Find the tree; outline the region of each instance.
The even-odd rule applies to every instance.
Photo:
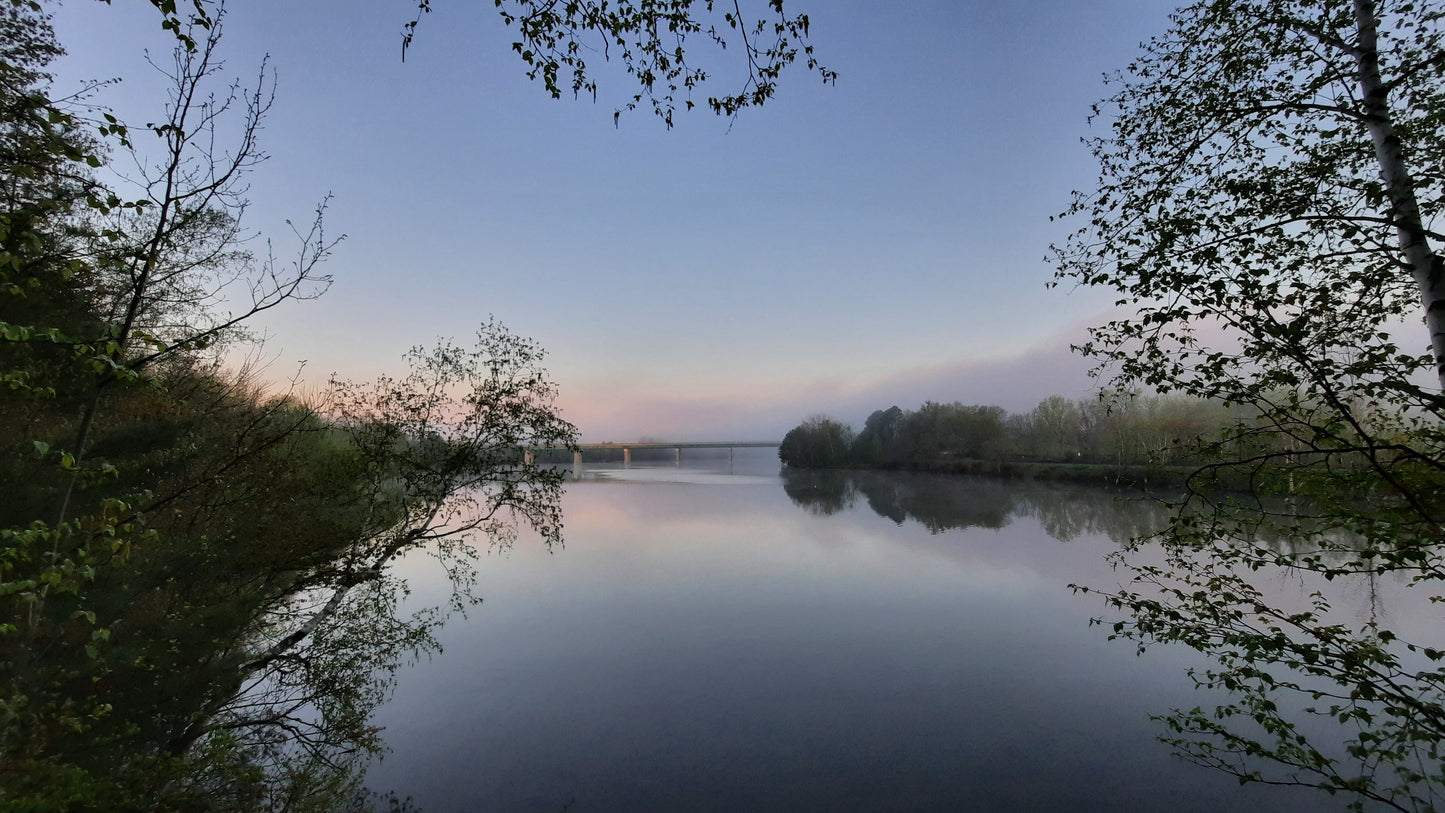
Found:
[[[850,455],[854,461],[867,464],[898,463],[904,455],[904,450],[900,448],[901,433],[903,429],[905,412],[895,405],[885,410],[876,410],[866,419],[864,428],[854,440]]]
[[[779,458],[784,465],[802,468],[824,468],[844,465],[853,437],[853,430],[848,426],[826,415],[812,415],[785,435],[779,449]]]
[[[265,395],[204,365],[168,364],[153,386],[111,400],[129,419],[109,422],[96,439],[116,465],[112,488],[127,496],[94,509],[95,485],[78,493],[75,529],[54,534],[4,529],[0,609],[0,803],[106,810],[182,809],[201,797],[230,809],[268,809],[264,799],[304,792],[315,809],[334,809],[383,745],[369,717],[405,660],[436,649],[433,633],[449,614],[471,607],[473,563],[487,545],[507,546],[523,525],[535,528],[548,545],[560,544],[560,472],[529,464],[521,449],[530,444],[565,445],[576,431],[557,417],[537,346],[492,323],[482,327],[474,348],[442,343],[434,350],[412,352],[412,375],[367,386],[336,384],[326,419],[294,398]],[[432,556],[453,582],[448,604],[400,612],[407,587],[391,566],[405,556]],[[55,537],[73,567],[35,614],[35,589],[55,568],[33,549]]]
[[[325,238],[323,201],[308,232],[301,236],[296,260],[287,267],[273,256],[257,257],[244,245],[243,221],[247,171],[265,159],[256,139],[273,98],[264,64],[253,89],[230,83],[228,91],[217,96],[212,88],[222,67],[218,52],[225,9],[216,9],[200,25],[181,30],[189,47],[176,47],[168,67],[157,66],[171,84],[163,122],[147,126],[160,143],[154,159],[121,128],[120,146],[133,154],[141,196],[127,203],[113,191],[94,207],[101,221],[94,226],[100,240],[89,260],[97,268],[99,305],[106,317],[90,396],[69,451],[77,463],[85,459],[87,439],[107,387],[138,375],[167,356],[224,342],[246,321],[287,301],[320,296],[331,280],[317,271],[338,241]],[[57,523],[66,521],[69,487],[60,501]],[[221,302],[235,303],[229,311],[218,308]]]
[[[178,47],[169,66],[156,65],[172,83],[164,117],[145,128],[155,141],[133,137],[122,122],[74,97],[64,104],[51,102],[40,67],[61,52],[46,19],[26,5],[7,4],[6,31],[11,43],[0,71],[7,80],[6,198],[1,241],[10,245],[5,257],[6,304],[0,306],[9,385],[80,405],[81,419],[70,437],[46,436],[39,440],[67,463],[69,481],[57,498],[52,521],[62,525],[70,516],[70,497],[85,468],[88,443],[106,394],[116,385],[143,379],[147,369],[171,356],[217,345],[231,338],[247,320],[286,301],[319,296],[330,280],[316,271],[336,243],[325,238],[321,206],[290,267],[270,255],[258,258],[247,247],[242,225],[246,172],[265,158],[255,140],[271,101],[264,65],[256,86],[248,92],[235,83],[217,96],[214,89],[221,66],[217,52],[224,14],[216,10],[201,27],[181,29],[188,47]],[[107,162],[101,145],[80,130],[88,124],[134,160],[135,177],[112,189],[101,183],[94,172]],[[57,365],[68,371],[63,382],[46,373]]]
[[[263,390],[245,367],[228,372],[219,351],[254,313],[320,292],[326,280],[314,273],[329,246],[317,223],[292,266],[252,256],[238,240],[243,173],[261,156],[255,141],[269,92],[208,94],[203,88],[219,68],[220,13],[180,32],[181,46],[166,68],[175,88],[164,118],[134,134],[112,116],[51,100],[42,67],[59,51],[45,17],[27,3],[0,4],[0,170],[0,383],[0,469],[7,495],[0,508],[0,807],[79,810],[221,809],[335,809],[349,798],[362,767],[382,747],[369,715],[401,661],[435,645],[429,634],[448,612],[471,604],[469,533],[505,545],[527,524],[552,545],[560,542],[560,475],[525,462],[524,445],[568,445],[576,431],[556,415],[539,347],[489,322],[471,349],[444,342],[433,351],[413,351],[413,375],[368,388],[336,382],[325,405]],[[397,558],[423,550],[437,556],[455,581],[449,605],[402,618],[397,607],[406,587],[390,570]],[[136,153],[141,181],[134,201],[101,184],[107,156],[87,128],[117,150]],[[159,146],[154,162],[143,160],[150,135]],[[227,120],[237,125],[229,149],[222,136]]]
[[[597,54],[605,62],[615,58],[636,82],[636,92],[613,114],[616,122],[623,111],[647,105],[670,129],[678,101],[689,111],[696,106],[691,94],[713,79],[708,68],[698,67],[688,38],[700,39],[724,53],[735,33],[741,44],[739,51],[745,63],[745,75],[736,90],[706,97],[707,106],[719,115],[734,116],[745,107],[760,106],[773,97],[783,70],[801,59],[809,71],[816,71],[826,85],[835,82],[838,75],[818,62],[808,40],[811,22],[806,14],[786,14],[783,0],[770,0],[756,20],[746,15],[740,2],[711,0],[583,0],[561,4],[548,0],[494,0],[503,23],[517,30],[512,49],[526,66],[528,79],[541,79],[548,94],[558,99],[566,89],[575,97],[585,94],[597,99],[598,83],[588,60]],[[403,59],[424,14],[431,12],[432,0],[417,0],[418,13],[404,28]]]
[[[506,545],[522,524],[536,528],[550,545],[560,541],[559,477],[526,462],[521,447],[571,443],[576,430],[556,416],[537,347],[489,324],[473,350],[450,345],[413,355],[413,375],[367,388],[337,383],[326,412],[291,397],[268,395],[217,366],[217,350],[253,314],[325,289],[317,268],[330,247],[318,217],[291,265],[251,255],[237,238],[244,209],[240,179],[261,156],[255,140],[271,97],[265,68],[254,88],[207,95],[224,15],[206,0],[150,0],[180,45],[173,62],[158,65],[174,83],[169,105],[155,125],[133,129],[101,110],[56,102],[43,85],[43,65],[59,51],[35,3],[11,0],[0,67],[4,160],[0,314],[0,421],[5,427],[6,522],[0,541],[0,803],[53,809],[332,808],[379,742],[367,715],[402,657],[425,649],[444,610],[399,619],[396,605],[404,589],[389,565],[423,548],[438,555],[454,580],[453,610],[470,603],[470,531]],[[688,36],[724,49],[737,33],[747,73],[736,89],[708,98],[715,112],[729,115],[772,98],[780,72],[796,60],[834,80],[812,56],[806,15],[786,16],[777,0],[756,24],[707,2],[543,3],[499,2],[503,21],[518,28],[517,53],[553,95],[597,93],[585,55],[592,47],[620,61],[639,86],[624,109],[646,104],[670,126],[674,108],[710,77],[683,52]],[[135,154],[140,191],[106,188],[108,150]]]
[[[1438,236],[1427,227],[1440,216],[1442,151],[1432,117],[1442,106],[1439,12],[1432,4],[1391,4],[1377,25],[1375,3],[1329,0],[1320,3],[1204,2],[1179,13],[1170,36],[1151,42],[1118,92],[1099,108],[1114,133],[1089,141],[1102,170],[1096,192],[1078,197],[1068,214],[1088,216],[1091,222],[1057,254],[1062,279],[1117,288],[1143,307],[1139,318],[1118,321],[1096,331],[1096,348],[1131,377],[1153,383],[1184,380],[1191,363],[1218,381],[1239,365],[1192,352],[1198,334],[1188,321],[1218,322],[1255,338],[1240,355],[1253,365],[1280,356],[1285,346],[1311,352],[1300,362],[1335,367],[1325,355],[1349,338],[1370,339],[1354,366],[1407,382],[1421,366],[1418,358],[1374,337],[1376,326],[1415,312],[1423,297],[1430,320],[1437,260],[1427,249]],[[1177,341],[1187,356],[1154,372],[1151,358],[1130,357],[1118,349],[1132,342],[1151,348]],[[1292,386],[1293,372],[1283,371],[1279,383]]]
[[[291,268],[270,257],[258,259],[245,247],[241,224],[245,173],[264,158],[255,139],[270,103],[264,75],[250,93],[231,83],[228,93],[214,94],[223,14],[217,11],[200,26],[183,31],[187,46],[178,47],[164,72],[172,85],[162,122],[146,127],[159,143],[154,160],[143,142],[139,147],[124,124],[108,113],[94,124],[134,158],[140,196],[129,200],[98,182],[89,170],[105,165],[98,146],[74,134],[90,108],[66,109],[50,101],[36,66],[60,53],[46,19],[28,6],[10,5],[12,28],[26,33],[16,44],[32,43],[3,73],[16,79],[23,105],[15,121],[17,145],[33,145],[28,153],[16,148],[11,167],[24,182],[14,183],[6,235],[17,244],[7,268],[17,319],[5,323],[3,352],[19,364],[8,378],[34,395],[57,398],[60,406],[80,405],[77,424],[53,423],[37,437],[25,435],[39,453],[60,463],[62,482],[47,520],[58,532],[72,517],[72,498],[83,478],[102,476],[114,467],[104,460],[87,461],[91,442],[107,396],[116,386],[145,382],[149,370],[172,357],[214,347],[232,337],[247,320],[286,301],[319,295],[330,280],[316,271],[335,243],[325,240],[320,208]],[[38,388],[30,381],[45,374],[44,358],[64,369],[64,381]],[[31,608],[32,620],[42,614],[52,585],[42,583]],[[68,294],[59,311],[45,300],[58,291]],[[49,554],[58,563],[64,556],[57,539]],[[228,143],[223,128],[234,122],[234,140]],[[222,301],[238,303],[232,311],[220,311]],[[36,127],[41,113],[50,127]]]
[[[529,463],[522,449],[537,446],[568,446],[576,442],[576,428],[558,417],[552,404],[557,392],[540,365],[545,353],[533,342],[516,336],[494,321],[480,326],[472,348],[442,341],[433,349],[414,348],[407,356],[412,371],[401,381],[383,376],[369,386],[334,381],[327,412],[346,467],[343,490],[327,493],[332,506],[311,506],[318,516],[340,511],[345,541],[327,554],[310,560],[287,554],[268,576],[284,586],[255,603],[241,632],[217,658],[234,662],[240,682],[232,693],[218,695],[177,738],[185,749],[224,733],[271,757],[277,770],[300,755],[319,764],[353,752],[374,756],[382,747],[368,721],[370,711],[389,691],[393,674],[405,658],[437,649],[432,635],[450,611],[462,611],[480,601],[472,592],[480,536],[497,549],[510,545],[523,525],[534,529],[549,547],[561,545],[561,470]],[[423,609],[404,619],[397,614],[399,600],[410,591],[391,567],[405,555],[423,553],[436,558],[453,583],[448,607]],[[336,477],[312,470],[312,479],[323,483]],[[252,502],[267,505],[267,494],[257,494]],[[296,498],[296,487],[277,494]]]
[[[735,116],[744,108],[760,106],[774,97],[782,71],[801,59],[808,70],[816,72],[824,84],[836,83],[837,73],[819,63],[809,40],[811,22],[807,14],[785,13],[783,0],[769,0],[756,19],[744,12],[740,1],[705,0],[582,0],[560,4],[550,0],[493,0],[500,19],[518,35],[511,47],[526,67],[526,78],[540,81],[554,99],[564,94],[598,96],[599,84],[588,60],[598,55],[604,63],[616,59],[636,84],[636,90],[614,113],[614,123],[624,113],[646,105],[671,129],[678,102],[688,111],[697,106],[692,94],[713,80],[711,69],[695,65],[696,50],[688,42],[700,39],[723,54],[733,41],[746,66],[736,90],[706,97],[706,105],[718,115]],[[183,17],[176,0],[149,0],[162,15],[162,26],[191,51],[198,46],[194,31],[208,28],[219,15],[206,0],[190,0]],[[417,13],[402,29],[402,59],[413,43],[424,16],[432,11],[432,0],[416,0]]]
[[[1000,460],[1009,452],[1004,410],[998,406],[966,405],[957,402],[946,404],[931,401],[925,403],[916,411],[908,413],[904,422],[904,434],[908,440],[915,463],[942,458]]]
[[[1040,402],[1031,413],[1031,426],[1036,454],[1046,460],[1072,459],[1078,455],[1083,416],[1076,402],[1055,394]]]
[[[1055,255],[1058,281],[1113,289],[1134,314],[1096,328],[1083,348],[1126,388],[1147,387],[1223,401],[1237,420],[1198,452],[1215,458],[1191,479],[1191,496],[1157,537],[1164,558],[1150,562],[1138,541],[1129,587],[1104,591],[1109,605],[1126,612],[1113,631],[1141,643],[1181,642],[1213,656],[1216,664],[1195,679],[1235,694],[1213,711],[1177,711],[1166,719],[1172,744],[1187,757],[1252,781],[1312,786],[1406,810],[1437,808],[1444,788],[1445,676],[1436,663],[1445,647],[1439,641],[1404,641],[1377,622],[1341,618],[1321,596],[1290,610],[1270,605],[1260,581],[1281,569],[1324,580],[1398,572],[1432,598],[1445,591],[1445,403],[1436,384],[1445,381],[1441,260],[1433,250],[1445,198],[1445,11],[1438,2],[1215,0],[1177,11],[1168,33],[1149,42],[1096,111],[1109,131],[1088,141],[1101,169],[1096,190],[1077,196],[1068,213],[1088,221]],[[1399,346],[1398,325],[1422,313],[1432,342],[1423,352]],[[1246,496],[1223,496],[1205,487],[1221,473],[1250,486]],[[1335,737],[1300,723],[1305,717],[1334,722]]]
[[[8,389],[43,396],[66,386],[56,375],[68,353],[59,345],[67,337],[85,332],[89,317],[91,279],[76,258],[84,231],[75,227],[74,218],[95,186],[92,164],[86,160],[97,147],[67,113],[49,100],[47,65],[63,53],[46,18],[27,6],[0,4],[0,141],[0,363],[0,383]]]

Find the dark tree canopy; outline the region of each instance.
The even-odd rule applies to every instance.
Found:
[[[779,458],[785,465],[802,468],[823,468],[843,465],[846,461],[848,450],[853,438],[852,428],[828,416],[816,415],[810,417],[786,434],[779,448]]]
[[[254,367],[229,364],[225,349],[245,346],[248,318],[320,294],[327,280],[316,271],[329,246],[316,219],[291,264],[252,252],[241,224],[246,173],[263,157],[256,142],[270,99],[265,76],[250,90],[219,74],[220,11],[180,29],[173,59],[155,61],[171,83],[153,124],[134,129],[90,107],[52,99],[45,67],[61,51],[45,15],[31,2],[0,2],[0,485],[0,809],[84,811],[346,809],[368,762],[383,748],[370,716],[404,660],[436,648],[432,634],[448,613],[471,604],[472,561],[490,544],[505,546],[527,525],[549,545],[560,542],[560,473],[534,465],[523,448],[571,444],[576,430],[557,416],[540,348],[488,321],[470,346],[447,342],[410,354],[411,375],[363,386],[337,382],[308,399],[261,385]],[[454,587],[446,605],[411,611],[400,603],[407,587],[391,565],[416,552],[436,557]],[[101,172],[114,154],[126,157],[127,176]]]

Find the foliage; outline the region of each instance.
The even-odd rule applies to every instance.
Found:
[[[567,90],[575,97],[586,94],[596,98],[599,86],[589,59],[598,54],[603,61],[617,60],[636,83],[636,91],[614,114],[614,121],[640,105],[648,106],[670,129],[679,100],[687,111],[696,106],[691,94],[712,79],[709,69],[697,65],[688,38],[704,41],[723,53],[736,34],[746,66],[745,77],[736,91],[707,96],[706,105],[718,115],[734,116],[744,108],[762,105],[774,96],[783,70],[800,60],[826,84],[835,82],[838,75],[818,62],[809,41],[810,21],[808,15],[785,13],[783,0],[769,0],[756,20],[745,14],[740,3],[711,0],[577,0],[561,3],[539,0],[493,0],[502,21],[517,32],[512,48],[526,66],[527,78],[540,81],[554,99]],[[404,27],[403,55],[412,42],[422,15],[431,12],[432,0],[417,0],[418,15]]]
[[[1043,459],[1064,460],[1081,456],[1082,452],[1078,430],[1083,424],[1085,412],[1077,403],[1056,395],[1041,401],[1030,414],[1028,423],[1035,440],[1036,453]]]
[[[785,465],[806,468],[822,468],[843,465],[853,436],[851,428],[830,417],[815,414],[785,435],[779,448],[779,458]]]
[[[528,80],[539,80],[554,99],[567,90],[575,97],[590,95],[595,101],[600,87],[593,66],[587,61],[597,55],[604,62],[617,61],[636,84],[629,98],[613,112],[615,124],[623,113],[645,105],[671,129],[679,101],[687,111],[697,106],[692,94],[714,80],[713,71],[699,62],[693,43],[701,41],[723,55],[732,43],[746,65],[735,90],[707,96],[705,105],[716,114],[735,117],[743,108],[761,106],[775,96],[783,70],[800,61],[826,84],[835,84],[838,74],[819,62],[809,41],[811,22],[807,14],[790,14],[784,10],[784,0],[770,0],[758,11],[744,12],[740,0],[571,0],[492,0],[501,21],[517,33],[511,47],[525,66]],[[205,0],[148,0],[162,15],[162,29],[172,32],[186,51],[196,51],[203,37],[195,32],[209,32],[223,16]],[[417,14],[403,26],[402,59],[413,43],[424,16],[432,11],[433,0],[415,0]]]
[[[905,420],[904,412],[896,405],[884,410],[875,410],[866,420],[862,431],[858,433],[850,450],[850,460],[874,464],[896,463],[901,461],[902,434]]]
[[[1436,663],[1444,646],[1426,629],[1408,641],[1379,622],[1342,619],[1320,593],[1302,607],[1271,607],[1258,585],[1284,571],[1311,582],[1399,573],[1432,603],[1441,597],[1445,434],[1442,430],[1441,262],[1432,248],[1445,200],[1445,10],[1438,2],[1220,0],[1197,3],[1175,14],[1170,32],[1148,43],[1097,111],[1109,131],[1088,141],[1102,169],[1096,190],[1078,196],[1068,213],[1088,221],[1056,254],[1059,281],[1114,289],[1133,315],[1100,326],[1084,346],[1125,387],[1146,386],[1229,403],[1241,419],[1199,451],[1218,461],[1198,468],[1193,496],[1168,529],[1123,558],[1134,580],[1104,594],[1124,614],[1112,630],[1141,643],[1181,642],[1212,656],[1216,665],[1195,677],[1202,686],[1227,689],[1234,695],[1211,711],[1179,710],[1165,719],[1180,754],[1250,781],[1306,785],[1409,811],[1441,806],[1445,671]],[[1250,497],[1221,499],[1205,487],[1221,475],[1251,484]],[[1431,348],[1424,351],[1411,321],[1423,302]]]
[[[556,416],[539,348],[491,322],[479,330],[476,347],[412,352],[412,375],[366,387],[337,382],[317,404],[266,391],[250,368],[226,369],[223,350],[243,340],[246,319],[273,306],[317,295],[327,282],[316,270],[331,248],[317,219],[291,265],[253,255],[241,241],[245,172],[263,157],[255,141],[270,99],[265,71],[255,89],[211,95],[223,15],[202,4],[165,70],[174,88],[160,123],[132,131],[108,113],[50,100],[43,68],[59,51],[43,13],[13,2],[0,12],[0,170],[0,364],[0,475],[7,497],[0,509],[0,806],[63,810],[244,809],[326,810],[365,806],[359,772],[383,746],[369,717],[401,663],[436,646],[431,633],[449,612],[471,605],[469,533],[506,545],[526,523],[551,544],[560,542],[559,476],[524,462],[523,445],[567,445],[576,431]],[[406,585],[389,566],[410,554],[437,556],[456,586],[450,605],[402,614]],[[109,158],[100,145],[135,158],[137,187],[118,191],[100,183]]]
[[[1204,461],[1197,448],[1204,440],[1217,440],[1223,431],[1246,419],[1244,412],[1224,408],[1218,403],[1185,396],[1165,397],[1107,391],[1095,399],[1074,401],[1055,395],[1045,399],[1028,414],[1010,414],[998,406],[928,402],[916,410],[904,410],[896,406],[873,412],[847,447],[843,460],[803,451],[814,447],[826,448],[816,418],[792,431],[798,433],[787,454],[779,450],[784,462],[793,467],[850,466],[1001,472],[1007,463],[1107,464],[1101,471],[1117,477],[1122,467],[1152,468]],[[851,428],[839,426],[838,434],[851,435]],[[965,463],[980,463],[981,467],[967,467]],[[805,462],[826,459],[828,463]]]

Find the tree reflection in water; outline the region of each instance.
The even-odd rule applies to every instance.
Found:
[[[875,513],[900,525],[913,521],[935,534],[971,528],[1000,529],[1023,517],[1034,517],[1051,537],[1067,542],[1083,534],[1103,534],[1120,544],[1161,528],[1169,509],[1160,501],[1140,491],[993,478],[868,470],[782,470],[783,488],[794,504],[815,515],[828,516],[855,506],[860,498]]]

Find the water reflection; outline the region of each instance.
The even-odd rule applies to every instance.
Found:
[[[1094,591],[1097,611],[1116,633],[1114,622],[1131,623],[1125,605],[1109,605],[1107,597],[1143,595],[1142,603],[1198,597],[1209,613],[1220,606],[1275,607],[1281,615],[1310,612],[1318,615],[1317,626],[1331,636],[1355,629],[1373,646],[1371,630],[1381,623],[1409,639],[1431,640],[1439,621],[1428,594],[1410,590],[1406,574],[1370,572],[1371,560],[1355,555],[1367,541],[1323,522],[1304,502],[1267,501],[1248,495],[1213,495],[1213,501],[1198,497],[1188,504],[1153,499],[1133,491],[1114,492],[1064,485],[862,471],[783,472],[784,489],[793,503],[816,517],[839,518],[867,509],[899,526],[912,524],[927,530],[937,552],[956,561],[971,559],[966,551],[979,530],[1009,529],[1010,545],[993,547],[977,566],[999,567],[1004,562],[1052,569],[1058,556],[1036,544],[1020,557],[1015,526],[1030,518],[1053,539],[1064,542],[1089,537],[1107,537],[1116,545],[1105,561],[1118,569],[1106,574],[1093,563],[1071,559],[1059,572]],[[1321,693],[1350,691],[1326,680],[1315,682],[1279,663],[1265,663],[1282,680],[1263,680],[1255,693],[1203,694],[1197,706],[1155,707],[1150,712],[1170,721],[1157,730],[1163,738],[1190,731],[1188,736],[1172,740],[1178,751],[1223,771],[1258,769],[1270,780],[1296,781],[1291,768],[1234,756],[1259,754],[1246,743],[1225,753],[1211,715],[1221,705],[1236,716],[1265,701],[1321,752],[1344,755],[1360,729],[1334,726],[1334,715],[1311,710]],[[1257,573],[1246,565],[1203,567],[1184,557],[1169,559],[1158,545],[1136,542],[1162,530],[1173,511],[1187,512],[1188,523],[1221,549],[1258,552],[1261,559],[1282,564]],[[1400,648],[1402,673],[1389,682],[1392,689],[1412,679],[1415,671],[1431,668],[1430,659]],[[1208,668],[1216,671],[1243,660],[1227,641],[1204,653],[1215,658]],[[1423,677],[1418,683],[1397,691],[1404,697],[1430,697],[1436,686]],[[1177,628],[1165,624],[1143,639],[1153,642]],[[1214,635],[1214,617],[1201,610],[1201,628]],[[1352,573],[1319,574],[1320,562]],[[1378,719],[1386,719],[1383,702],[1367,708]],[[1213,686],[1249,686],[1242,680],[1219,680]],[[1234,674],[1248,677],[1256,666],[1250,662]],[[1156,625],[1165,614],[1146,617]],[[1196,708],[1197,718],[1179,708]]]
[[[873,512],[898,524],[915,523],[935,534],[972,528],[1001,529],[1022,517],[1035,518],[1051,538],[1067,542],[1083,534],[1105,535],[1119,543],[1149,534],[1163,526],[1169,509],[1159,500],[1136,491],[989,478],[864,470],[786,470],[782,474],[784,491],[794,504],[813,514],[826,517],[852,507],[861,500]]]
[[[723,466],[593,467],[567,490],[567,549],[553,555],[524,541],[482,569],[482,611],[443,630],[444,654],[400,676],[395,699],[377,715],[394,755],[374,768],[368,784],[414,796],[423,810],[622,811],[672,810],[829,811],[913,810],[1279,811],[1330,809],[1313,797],[1246,787],[1171,758],[1146,715],[1201,699],[1183,675],[1189,653],[1151,653],[1143,659],[1087,626],[1097,606],[1067,591],[1068,582],[1112,578],[1102,555],[1158,516],[1159,507],[1084,488],[875,472],[787,474],[740,458],[734,475]],[[406,563],[424,601],[428,561]]]
[[[1051,538],[1066,543],[1082,535],[1103,535],[1120,545],[1147,537],[1164,528],[1171,511],[1187,510],[1206,522],[1211,511],[1230,510],[1230,538],[1291,558],[1314,557],[1338,567],[1352,560],[1350,550],[1364,545],[1366,540],[1335,529],[1320,532],[1317,521],[1296,512],[1298,506],[1281,500],[1266,504],[1253,497],[1244,502],[1225,495],[1217,504],[1197,501],[1181,508],[1175,494],[1149,495],[1134,489],[994,478],[869,470],[784,470],[780,473],[784,491],[795,505],[816,516],[832,516],[861,504],[898,525],[914,522],[934,534],[977,528],[1000,530],[1023,518],[1035,519]]]

